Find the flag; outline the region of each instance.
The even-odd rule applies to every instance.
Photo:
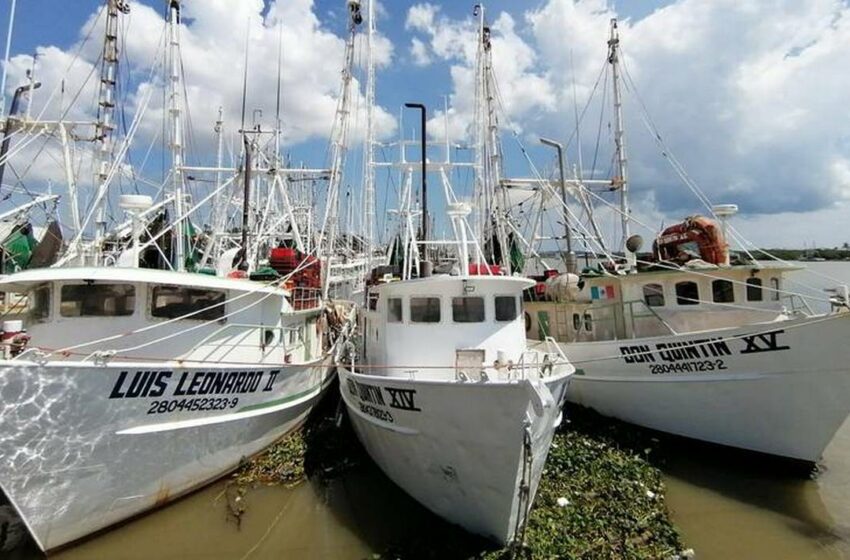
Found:
[[[597,286],[591,287],[591,296],[592,300],[607,300],[614,299],[614,285],[607,285],[605,286]]]

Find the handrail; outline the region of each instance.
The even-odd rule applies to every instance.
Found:
[[[628,303],[630,307],[629,309],[632,325],[632,329],[631,338],[636,338],[634,319],[635,317],[633,304],[638,303],[640,304],[669,331],[670,334],[675,335],[680,334],[666,321],[649,305],[643,300],[631,300],[623,304]]]

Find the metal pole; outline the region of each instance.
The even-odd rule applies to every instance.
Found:
[[[3,69],[2,74],[2,79],[0,82],[0,105],[0,116],[5,112],[5,96],[7,76],[10,54],[12,34],[14,25],[14,21],[16,9],[16,0],[11,1],[10,16],[7,34]]]
[[[428,218],[427,195],[427,162],[426,158],[427,148],[426,123],[426,108],[424,104],[418,103],[405,103],[405,107],[413,109],[417,109],[420,111],[421,133],[421,183],[422,215],[421,225],[422,233],[421,237],[423,242],[428,240]],[[423,252],[424,256],[427,261],[427,244]]]
[[[0,190],[2,190],[2,185],[6,164],[7,154],[10,146],[12,129],[12,118],[17,112],[20,100],[20,96],[25,92],[40,88],[41,82],[34,82],[17,88],[14,94],[8,116],[5,123],[3,140],[0,146]]]
[[[169,6],[169,37],[170,59],[169,96],[169,110],[172,128],[171,154],[172,158],[172,190],[174,198],[174,207],[175,211],[173,231],[174,243],[174,269],[179,272],[185,272],[185,229],[184,219],[183,154],[181,108],[180,59],[180,39],[179,35],[180,13],[181,6],[179,0],[171,0]]]
[[[622,249],[626,258],[626,269],[633,269],[636,265],[636,256],[625,245],[630,235],[629,220],[630,211],[628,199],[628,184],[626,146],[625,148],[619,69],[619,39],[617,21],[615,17],[611,21],[611,32],[609,42],[609,60],[612,70],[613,99],[615,112],[615,133],[614,138],[617,156],[618,176],[615,180],[614,187],[620,189],[620,206],[622,226]]]
[[[239,270],[248,270],[248,232],[250,213],[250,205],[252,161],[252,147],[247,135],[243,131],[243,140],[245,153],[244,162],[245,167],[244,172],[242,221],[241,234],[241,258],[238,266]]]
[[[572,247],[571,231],[569,224],[569,213],[567,209],[567,196],[564,169],[563,147],[561,143],[545,138],[540,138],[540,142],[545,145],[555,148],[558,155],[560,186],[561,196],[564,207],[564,211],[563,215],[564,221],[567,250],[565,261],[568,273],[575,273],[576,269],[576,259]]]

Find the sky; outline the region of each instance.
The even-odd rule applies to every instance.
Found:
[[[493,30],[494,66],[502,99],[506,171],[511,175],[530,176],[532,172],[520,145],[538,170],[549,177],[555,168],[551,150],[538,145],[541,135],[567,143],[568,168],[582,164],[581,174],[603,176],[610,172],[613,119],[602,77],[611,17],[618,17],[625,70],[623,106],[633,210],[642,235],[706,209],[681,178],[682,173],[713,203],[736,203],[741,211],[732,222],[751,242],[763,247],[837,246],[850,240],[846,225],[850,216],[850,75],[843,61],[850,50],[850,8],[846,0],[627,0],[497,0],[486,4],[487,20]],[[239,127],[246,28],[250,32],[248,119],[272,124],[275,108],[279,41],[283,52],[282,102],[286,149],[295,161],[319,167],[325,160],[338,95],[347,18],[344,0],[184,0],[183,58],[191,118],[191,158],[210,164],[213,151],[213,123],[221,106],[231,131]],[[378,67],[376,127],[381,140],[418,134],[413,113],[400,111],[404,101],[424,102],[429,108],[429,129],[436,140],[445,134],[443,107],[447,101],[451,141],[467,142],[472,118],[475,29],[471,2],[383,0],[378,4],[376,59]],[[82,41],[101,21],[95,16],[103,3],[96,0],[18,0],[6,94],[7,103],[38,52],[36,76],[46,84],[33,100],[33,112],[82,118],[91,114],[97,88],[89,76],[99,55],[98,41]],[[149,70],[160,42],[165,1],[133,1],[124,22],[123,67],[129,71],[123,94],[131,113],[147,99],[152,114],[162,107],[161,95],[145,95],[150,86]],[[356,72],[352,153],[363,133],[363,68]],[[61,172],[56,166],[33,170],[26,180],[30,189],[43,192],[43,181],[62,182]],[[150,144],[158,136],[162,121],[152,117],[141,121],[139,136]],[[0,30],[7,26],[10,0],[0,2]],[[142,148],[132,154],[138,166],[147,152]],[[589,107],[576,128],[575,113]],[[348,181],[359,186],[355,165]],[[51,97],[65,76],[65,89]],[[68,101],[79,89],[78,104]]]

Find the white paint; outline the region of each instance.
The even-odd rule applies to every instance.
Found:
[[[524,519],[536,490],[554,432],[561,419],[561,408],[573,367],[557,354],[528,350],[524,341],[521,309],[517,300],[518,318],[504,322],[496,322],[493,298],[500,294],[519,298],[523,289],[533,284],[529,280],[506,277],[474,276],[434,276],[426,278],[384,284],[371,288],[370,295],[379,297],[374,311],[365,311],[366,360],[356,366],[360,373],[340,368],[341,392],[359,439],[380,468],[410,495],[437,514],[472,531],[502,543],[509,542]],[[450,298],[464,295],[485,297],[485,321],[480,323],[453,323]],[[409,301],[412,296],[435,296],[441,298],[441,323],[410,323]],[[403,323],[387,323],[387,299],[399,296],[403,301]],[[529,488],[527,499],[519,492],[524,479]],[[524,445],[527,429],[529,446],[526,453]],[[371,375],[361,373],[372,364]],[[547,359],[552,361],[552,368],[543,365]]]

